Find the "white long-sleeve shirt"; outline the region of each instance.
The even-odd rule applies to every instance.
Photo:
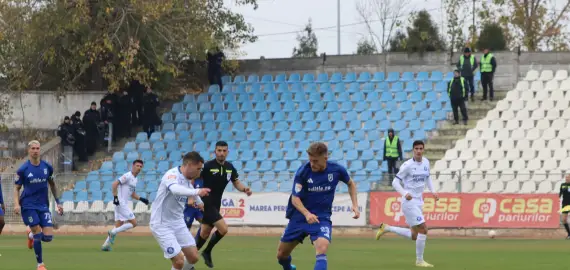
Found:
[[[171,169],[164,174],[159,185],[156,197],[151,207],[150,225],[179,226],[185,225],[183,212],[188,200],[188,197],[194,197],[195,201],[199,204],[203,203],[201,199],[198,195],[199,189],[195,189],[189,180],[184,177],[180,171],[179,167]]]
[[[432,180],[430,174],[430,164],[427,158],[423,157],[421,162],[414,161],[413,157],[402,164],[398,173],[392,183],[392,185],[403,197],[409,194],[415,199],[423,200],[422,196],[426,186],[432,193],[434,192]]]

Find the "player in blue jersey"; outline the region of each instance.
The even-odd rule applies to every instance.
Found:
[[[198,205],[196,201],[195,201],[193,197],[188,197],[188,201],[186,206],[184,210],[184,219],[186,223],[188,229],[190,230],[194,221],[195,220],[196,220],[201,223],[202,223],[203,213],[203,204]],[[197,179],[193,181],[192,182],[192,186],[193,185],[195,189],[202,188],[203,188],[203,182],[201,179]],[[195,236],[198,237],[198,235]]]
[[[51,242],[53,238],[53,228],[52,217],[49,208],[49,196],[48,185],[51,190],[57,204],[57,211],[61,216],[63,213],[63,208],[58,197],[56,185],[53,176],[53,169],[51,165],[40,159],[40,143],[35,140],[28,143],[28,148],[29,160],[24,163],[17,171],[17,179],[15,183],[14,198],[14,214],[21,214],[24,222],[29,228],[27,233],[28,243],[28,248],[33,248],[34,250],[37,262],[37,270],[46,270],[42,256],[42,242]],[[20,196],[21,187],[24,188]]]
[[[0,178],[0,235],[2,232],[3,228],[5,225],[4,216],[5,210],[5,206],[3,198],[1,180],[2,182],[1,176]]]
[[[358,205],[356,186],[345,168],[337,163],[328,161],[328,149],[325,143],[317,142],[311,144],[308,149],[309,163],[303,165],[297,170],[294,180],[292,193],[286,211],[286,217],[289,222],[281,238],[277,252],[278,263],[286,270],[297,269],[292,263],[291,253],[298,244],[302,242],[308,235],[316,250],[316,259],[314,270],[327,270],[327,259],[326,255],[332,236],[332,224],[331,220],[332,208],[336,186],[340,181],[347,184],[352,204],[353,218],[357,220],[360,216]]]

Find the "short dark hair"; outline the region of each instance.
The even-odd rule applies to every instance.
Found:
[[[228,143],[224,141],[218,141],[217,143],[216,141],[215,147],[228,147]]]
[[[204,163],[204,159],[203,158],[198,152],[194,151],[186,153],[183,157],[183,164],[185,165],[189,163],[194,163],[192,164],[200,163]]]
[[[328,154],[328,148],[326,144],[322,142],[315,142],[311,144],[307,150],[307,153],[312,156],[323,156],[327,154]]]
[[[144,165],[144,162],[142,160],[138,159],[136,160],[134,160],[132,164],[133,165],[137,164],[135,163],[141,163],[139,164]]]
[[[413,142],[413,148],[415,148],[415,146],[420,145],[424,146],[425,148],[425,145],[423,141],[421,140],[417,140]]]

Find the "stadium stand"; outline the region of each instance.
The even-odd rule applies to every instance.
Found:
[[[254,191],[288,191],[292,185],[290,175],[296,171],[304,158],[303,154],[310,142],[319,140],[328,142],[331,151],[331,159],[347,166],[352,173],[359,191],[367,191],[382,178],[382,173],[387,171],[387,164],[382,162],[385,132],[390,128],[394,128],[403,142],[403,151],[409,152],[415,139],[426,140],[434,134],[451,111],[447,93],[447,81],[453,76],[451,72],[444,74],[440,72],[400,73],[396,72],[356,73],[351,72],[344,74],[305,74],[249,76],[224,77],[224,87],[220,90],[217,85],[210,86],[207,93],[185,96],[182,102],[173,104],[171,111],[162,115],[163,124],[162,131],[153,133],[148,140],[146,134],[140,132],[134,140],[125,144],[123,151],[114,153],[111,160],[104,162],[99,170],[90,172],[84,180],[76,182],[73,190],[64,191],[65,207],[73,212],[82,211],[90,202],[92,211],[113,211],[111,184],[116,177],[129,169],[132,161],[140,158],[146,162],[137,189],[138,193],[154,199],[160,175],[180,162],[182,153],[193,150],[199,152],[206,158],[211,158],[215,141],[224,140],[230,144],[230,154],[228,158],[240,172],[240,178],[248,183]],[[133,208],[138,213],[147,212],[148,208],[138,202]],[[345,185],[340,185],[338,192],[347,192]],[[233,189],[229,184],[228,191]]]
[[[570,144],[570,127],[566,124],[570,117],[569,107],[570,103],[570,81],[567,70],[545,70],[541,72],[530,70],[522,81],[518,82],[516,88],[508,92],[505,99],[498,102],[496,107],[477,123],[476,127],[468,131],[465,138],[457,141],[454,147],[447,151],[443,159],[436,162],[433,169],[439,176],[437,185],[440,191],[456,191],[457,180],[451,175],[451,171],[461,171],[464,176],[461,181],[461,191],[467,192],[522,193],[544,193],[557,192],[558,183],[563,177],[563,173],[570,162],[568,151]]]

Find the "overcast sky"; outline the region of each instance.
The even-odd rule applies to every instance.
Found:
[[[251,59],[263,56],[270,58],[291,58],[293,48],[297,45],[296,34],[287,32],[300,31],[311,17],[314,29],[330,27],[326,29],[316,31],[319,44],[318,53],[325,52],[330,55],[337,54],[337,0],[259,0],[259,7],[256,11],[249,7],[234,6],[231,0],[226,0],[227,5],[233,10],[242,14],[248,22],[252,24],[255,29],[255,34],[259,36],[257,43],[245,45],[242,50],[245,55],[239,57]],[[365,0],[341,0],[341,25],[347,25],[341,27],[341,54],[353,54],[356,50],[356,44],[359,39],[369,36],[365,25],[361,23],[363,21],[356,10],[356,2]],[[441,5],[441,0],[409,0],[411,4],[407,13],[415,10],[428,9],[434,18],[439,18],[441,23],[440,9]],[[372,25],[381,30],[377,22]]]

